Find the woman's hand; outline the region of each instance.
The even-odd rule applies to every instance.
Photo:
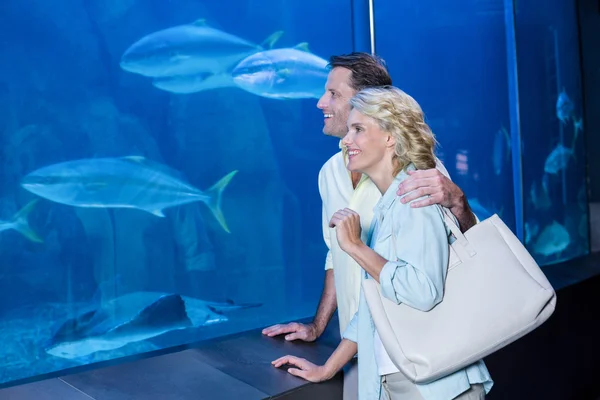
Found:
[[[287,372],[295,376],[297,376],[311,382],[319,382],[331,379],[332,375],[325,368],[325,366],[318,366],[304,359],[288,355],[272,361],[272,365],[278,368],[286,364],[290,364],[299,368],[288,368]]]
[[[348,208],[338,210],[332,217],[328,226],[336,229],[336,235],[340,248],[347,253],[351,250],[352,247],[362,243],[361,238],[361,234],[360,217],[358,213]]]

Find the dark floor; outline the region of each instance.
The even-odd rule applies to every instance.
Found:
[[[275,398],[290,400],[341,399],[341,376],[325,384],[314,385],[271,366],[270,361],[285,354],[295,354],[318,363],[325,361],[337,344],[339,337],[337,322],[333,322],[324,336],[316,343],[289,343],[284,340],[264,337],[258,330],[207,342],[196,348],[94,369],[70,371],[63,376],[0,390],[0,399],[70,400],[181,399],[226,399],[245,400]],[[600,359],[600,319],[595,317],[600,313],[600,274],[600,253],[594,255],[545,268],[546,274],[558,292],[557,308],[551,319],[535,331],[485,360],[496,384],[490,395],[489,399],[593,400],[600,395],[595,379],[600,375],[600,368],[594,360]]]

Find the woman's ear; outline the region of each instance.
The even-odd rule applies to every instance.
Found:
[[[394,136],[390,134],[387,135],[386,143],[386,147],[395,147],[396,143],[396,140]]]

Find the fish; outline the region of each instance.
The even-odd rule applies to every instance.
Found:
[[[267,50],[250,55],[240,62],[232,71],[233,80],[237,86],[246,91],[259,96],[274,99],[291,99],[318,98],[322,96],[328,73],[328,61],[310,52],[307,43],[301,43],[292,48],[284,48]]]
[[[561,253],[563,251],[570,245],[570,236],[566,228],[555,220],[551,224],[545,227],[537,238],[533,247],[534,252],[544,256],[548,256]]]
[[[568,148],[561,144],[558,144],[548,156],[545,162],[544,171],[549,174],[556,174],[567,166],[570,158],[575,156],[572,148]]]
[[[496,132],[494,140],[493,153],[493,157],[492,157],[494,168],[496,175],[501,175],[502,169],[504,162],[510,160],[510,150],[511,146],[510,141],[510,137],[506,129],[503,127]]]
[[[14,230],[20,233],[32,242],[43,243],[43,241],[34,230],[31,229],[28,220],[28,216],[35,207],[39,200],[35,199],[29,202],[14,215],[11,220],[6,221],[0,220],[0,232],[10,230]]]
[[[545,211],[549,209],[552,205],[548,190],[548,176],[546,173],[543,177],[542,183],[541,185],[534,181],[532,183],[530,188],[530,192],[528,200],[528,203],[532,204],[536,210],[540,210]]]
[[[181,75],[165,77],[157,77],[152,80],[152,85],[161,90],[178,94],[189,94],[221,88],[235,87],[237,88],[230,73],[221,73],[213,75],[205,74]]]
[[[132,208],[142,210],[159,217],[164,217],[163,209],[198,201],[205,203],[225,231],[231,233],[221,210],[222,193],[231,180],[238,171],[234,169],[205,191],[201,191],[178,177],[179,173],[162,164],[147,159],[141,156],[127,156],[115,158],[90,158],[63,162],[43,167],[27,174],[21,181],[21,186],[28,191],[51,201],[71,206],[89,208]]]
[[[556,106],[556,116],[564,126],[568,122],[569,118],[573,117],[574,109],[574,105],[573,103],[567,94],[565,88],[563,88],[559,95],[557,99]]]
[[[525,243],[527,244],[538,234],[539,230],[539,225],[535,222],[525,222],[524,226],[525,234]]]
[[[132,292],[110,300],[99,306],[83,311],[78,315],[63,322],[45,344],[45,352],[55,357],[76,360],[100,351],[108,351],[118,349],[130,344],[150,339],[172,331],[203,327],[224,323],[230,319],[222,313],[254,307],[260,307],[262,303],[250,303],[237,305],[232,302],[212,302],[172,293],[152,292]]]
[[[209,26],[205,20],[201,19],[192,23],[175,26],[154,32],[143,37],[128,47],[122,55],[120,61],[120,67],[126,71],[148,77],[159,77],[189,75],[202,73],[217,74],[227,71],[234,67],[239,61],[252,54],[273,46],[284,31],[277,31],[272,34],[260,45],[251,42],[234,35]]]

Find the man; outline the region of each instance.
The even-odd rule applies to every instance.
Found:
[[[322,334],[336,309],[338,309],[340,331],[342,335],[358,307],[361,277],[361,267],[339,247],[334,229],[329,227],[329,221],[336,211],[347,207],[359,213],[363,238],[365,242],[373,214],[373,208],[381,196],[380,192],[366,176],[349,172],[346,168],[347,158],[343,149],[325,163],[319,172],[319,189],[323,205],[323,235],[329,250],[326,260],[326,270],[324,287],[316,315],[310,324],[293,323],[279,324],[266,328],[261,332],[270,337],[286,333],[285,340],[314,341]],[[346,122],[351,110],[349,100],[359,91],[367,87],[393,85],[383,59],[366,53],[350,53],[352,54],[331,57],[329,65],[331,69],[326,83],[325,92],[316,105],[324,114],[324,134],[342,139],[347,131]],[[438,162],[437,168],[411,172],[411,177],[405,180],[398,189],[399,196],[408,193],[403,199],[404,203],[429,194],[428,198],[412,204],[415,208],[437,203],[449,208],[459,221],[461,228],[464,232],[475,224],[476,220],[461,189],[451,182],[443,165]],[[357,399],[357,378],[356,358],[344,375],[344,399]]]

